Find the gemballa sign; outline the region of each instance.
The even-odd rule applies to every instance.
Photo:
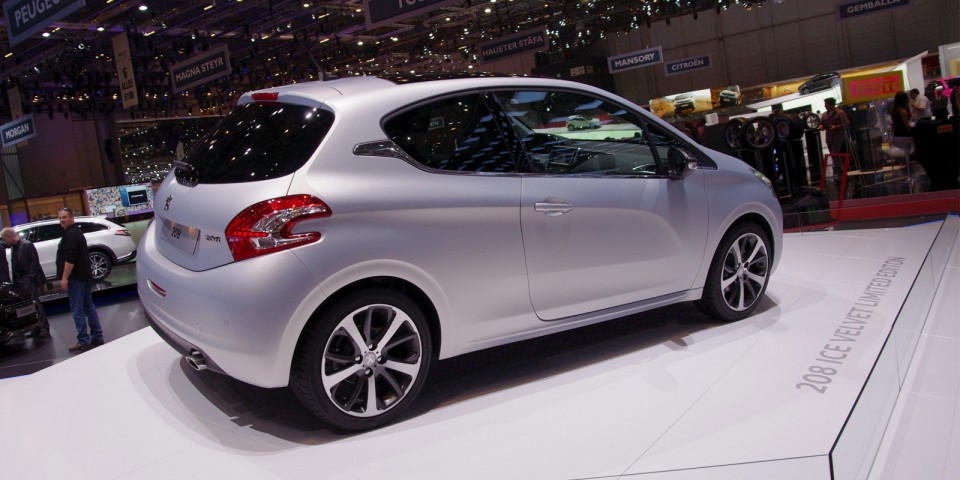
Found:
[[[172,66],[170,72],[172,89],[174,94],[224,76],[230,73],[231,69],[229,54],[226,45],[221,45]]]
[[[3,147],[11,146],[29,139],[36,135],[36,129],[32,113],[7,123],[0,126],[0,139]]]
[[[858,1],[852,1],[842,2],[837,5],[837,13],[840,19],[843,20],[863,15],[875,13],[888,10],[894,8],[908,6],[911,0],[860,0]]]
[[[11,47],[16,44],[53,23],[82,8],[85,4],[84,0],[8,0],[3,3],[3,9]]]

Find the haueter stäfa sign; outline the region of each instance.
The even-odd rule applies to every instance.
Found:
[[[0,126],[0,139],[3,147],[8,147],[32,138],[36,135],[36,128],[32,113],[24,116]]]
[[[374,28],[391,22],[395,22],[415,15],[419,15],[441,7],[450,4],[457,2],[459,0],[364,0],[363,4],[364,6],[365,18],[368,28]]]
[[[3,3],[3,9],[6,20],[6,27],[10,41],[10,47],[18,43],[51,24],[82,8],[85,4],[84,0],[8,0]]]
[[[837,12],[839,19],[843,20],[864,15],[876,13],[895,8],[907,6],[910,4],[910,0],[860,0],[858,1],[852,1],[842,2],[837,5]]]
[[[491,41],[480,44],[478,48],[481,54],[481,62],[489,62],[502,59],[521,54],[545,50],[548,49],[546,31],[544,28],[536,28],[523,31]]]
[[[205,52],[173,65],[170,70],[172,90],[175,94],[182,91],[228,75],[231,69],[228,49],[226,45],[221,45]]]
[[[671,61],[664,63],[665,75],[674,75],[702,69],[706,69],[711,67],[711,57],[708,55],[699,56]]]
[[[608,57],[608,69],[610,73],[617,73],[625,71],[649,66],[662,63],[663,59],[662,48],[659,46],[612,57]]]

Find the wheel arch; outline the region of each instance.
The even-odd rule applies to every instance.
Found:
[[[113,251],[108,247],[101,245],[88,245],[88,252],[99,252],[105,254],[108,258],[112,264],[114,264],[118,261]]]
[[[745,223],[752,223],[756,224],[762,228],[770,242],[768,255],[774,260],[778,258],[779,252],[775,250],[778,248],[775,235],[772,227],[764,216],[756,212],[750,212],[740,216],[725,230],[724,235],[729,231],[738,226]]]
[[[355,281],[342,287],[322,301],[314,310],[300,332],[293,355],[298,355],[305,338],[305,334],[320,318],[323,312],[344,298],[356,292],[372,288],[382,288],[396,291],[410,298],[421,310],[425,317],[430,329],[432,351],[438,356],[442,342],[442,332],[437,309],[427,294],[421,289],[409,281],[397,277],[387,276],[376,276]]]

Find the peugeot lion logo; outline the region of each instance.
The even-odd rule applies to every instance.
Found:
[[[164,211],[168,211],[170,207],[170,205],[173,199],[173,197],[174,196],[170,195],[165,199]]]

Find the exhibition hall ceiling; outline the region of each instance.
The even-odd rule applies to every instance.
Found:
[[[765,0],[383,0],[190,0],[74,0],[6,0],[0,28],[0,87],[3,91],[0,116],[10,116],[8,89],[17,86],[26,111],[90,113],[109,113],[121,107],[112,39],[123,32],[128,35],[133,71],[140,100],[136,108],[141,116],[168,116],[174,110],[217,109],[234,101],[238,92],[288,83],[375,72],[442,72],[483,70],[478,47],[496,39],[536,28],[544,32],[553,58],[582,56],[597,40],[645,27],[653,22],[712,9],[761,8]],[[230,72],[222,78],[183,92],[171,91],[170,66],[224,45],[229,52]],[[58,21],[12,40],[9,5],[18,4],[21,16],[39,16],[45,8],[61,3],[78,3],[77,9]],[[367,19],[369,3],[396,9],[420,8],[424,2],[435,7],[421,9],[422,13],[370,24]]]

